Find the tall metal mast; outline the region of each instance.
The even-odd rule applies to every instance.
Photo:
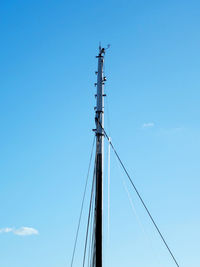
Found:
[[[96,267],[102,267],[102,214],[103,198],[102,194],[103,180],[103,165],[104,143],[104,135],[102,127],[104,127],[104,81],[107,79],[103,75],[103,69],[105,49],[100,46],[99,48],[98,61],[97,84],[96,82],[97,88],[97,93],[96,95],[97,99],[95,119],[96,125],[96,188],[95,211],[95,249],[94,254],[95,252],[95,258],[94,262]]]

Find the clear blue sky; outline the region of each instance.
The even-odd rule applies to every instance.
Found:
[[[25,0],[17,1],[12,0],[0,2],[0,62],[0,123],[1,127],[0,136],[0,267],[61,267],[70,266],[73,245],[93,135],[94,122],[95,88],[96,55],[99,41],[106,45],[112,44],[105,58],[105,69],[108,80],[105,88],[107,95],[105,110],[106,126],[119,153],[178,260],[181,267],[198,267],[200,263],[199,255],[200,223],[199,205],[200,201],[200,126],[199,122],[200,114],[200,2],[192,0],[145,1],[111,0],[104,1]],[[127,181],[111,153],[111,199],[110,244],[105,246],[105,266],[126,267],[138,266],[149,267],[170,267],[175,266],[160,241],[131,188],[127,185],[136,209],[148,237],[144,234],[131,209],[122,180]],[[83,218],[75,266],[81,266],[82,251],[87,209],[85,209]],[[107,207],[105,196],[105,212]]]

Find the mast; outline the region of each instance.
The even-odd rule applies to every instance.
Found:
[[[102,267],[102,230],[103,226],[102,219],[103,198],[102,194],[103,188],[103,165],[104,143],[104,135],[102,127],[104,127],[104,81],[107,79],[103,75],[103,69],[105,49],[99,46],[98,62],[97,83],[96,82],[97,87],[97,91],[96,98],[97,98],[96,109],[95,119],[96,125],[96,187],[95,210],[95,247],[94,256],[95,254],[94,263],[95,267]]]

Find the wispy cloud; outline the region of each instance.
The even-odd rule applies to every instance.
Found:
[[[9,233],[11,232],[16,235],[20,236],[24,236],[37,235],[39,234],[38,230],[35,229],[30,227],[22,227],[17,229],[13,228],[1,228],[0,230],[0,234],[3,233]]]
[[[14,230],[13,231],[14,234],[23,236],[30,235],[36,235],[38,234],[38,230],[34,229],[35,228],[25,227],[21,227],[21,228]]]
[[[160,129],[160,134],[164,134],[169,135],[173,134],[180,133],[185,129],[181,127],[173,127],[175,128],[165,129]]]
[[[149,123],[145,123],[141,126],[144,128],[154,127],[156,125],[152,122],[147,122]]]
[[[11,228],[2,228],[1,230],[0,228],[0,233],[8,233],[13,231],[13,229]]]

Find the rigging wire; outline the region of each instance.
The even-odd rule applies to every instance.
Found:
[[[140,227],[146,239],[151,247],[155,257],[156,257],[159,262],[158,256],[155,250],[155,248],[154,248],[150,238],[141,220],[140,219],[140,218],[135,207],[132,199],[127,186],[125,182],[126,181],[123,181],[123,185],[125,190],[127,194],[128,199],[133,212]]]
[[[131,184],[140,200],[148,215],[162,240],[164,244],[172,258],[177,267],[180,267],[174,255],[168,245],[165,239],[155,221],[145,203],[139,192],[136,187],[127,170],[121,159],[114,146],[112,142],[110,141],[109,141],[109,137],[107,134],[100,121],[96,118],[96,119],[103,131],[105,136],[109,142],[115,154],[128,178]]]
[[[110,144],[111,138],[109,138],[108,143],[108,233],[107,246],[109,245],[110,237]]]
[[[80,226],[82,215],[83,209],[86,193],[86,191],[88,183],[89,176],[90,170],[92,159],[93,152],[94,150],[95,138],[94,136],[93,140],[91,152],[89,161],[89,165],[87,173],[85,186],[83,195],[81,207],[78,223],[76,234],[74,245],[72,257],[71,262],[71,267],[73,266],[74,259],[76,248],[78,237]]]
[[[94,266],[95,254],[95,215],[93,218],[93,225],[91,226],[92,230],[91,243],[91,247],[90,254],[89,265],[87,266],[91,267],[91,266],[93,267]]]
[[[92,203],[94,192],[95,175],[96,165],[96,156],[95,159],[95,164],[93,176],[92,186],[91,193],[89,208],[88,220],[87,225],[86,236],[85,243],[84,252],[83,263],[83,267],[85,266],[86,253],[87,247],[88,235],[89,231],[90,221],[91,213]]]
[[[94,197],[92,201],[92,206],[91,208],[92,212],[90,218],[91,216],[90,227],[89,239],[88,252],[88,266],[90,266],[90,262],[92,253],[92,247],[93,233],[93,229],[94,225],[93,227],[94,222],[93,217],[94,219]]]
[[[141,228],[145,236],[147,236],[147,234],[141,221],[138,215],[135,207],[133,203],[133,201],[128,190],[126,183],[123,181],[123,185],[125,190],[127,194],[128,199],[133,212],[139,225]]]
[[[92,255],[90,261],[90,266],[94,266],[95,256],[96,258],[95,249],[96,244],[95,241],[95,232],[96,228],[95,227],[96,217],[94,214],[93,222],[92,231],[93,229],[92,237],[91,254]],[[96,211],[93,212],[96,213]]]

